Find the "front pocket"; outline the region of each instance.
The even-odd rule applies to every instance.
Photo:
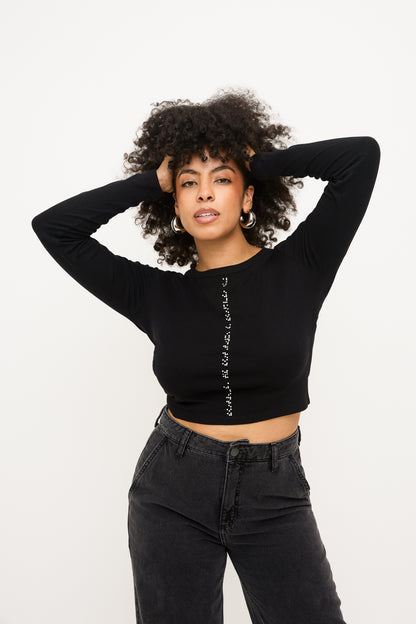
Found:
[[[295,474],[304,489],[307,496],[309,496],[310,490],[310,486],[306,478],[305,472],[300,459],[299,450],[294,453],[289,455],[289,459],[292,466]]]
[[[140,455],[135,468],[130,490],[137,485],[144,472],[153,461],[164,444],[167,438],[159,428],[155,428],[149,437]]]

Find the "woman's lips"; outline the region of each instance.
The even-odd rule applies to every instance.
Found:
[[[213,215],[205,216],[196,216],[195,218],[198,222],[203,223],[208,223],[215,220],[220,215],[216,214],[211,214]]]

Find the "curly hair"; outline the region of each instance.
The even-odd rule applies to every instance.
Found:
[[[142,134],[134,139],[135,150],[124,154],[124,173],[133,174],[158,168],[166,154],[172,155],[172,168],[173,184],[176,189],[176,175],[180,168],[196,154],[202,157],[207,146],[211,158],[233,158],[243,176],[245,190],[251,183],[255,188],[252,208],[256,215],[256,227],[249,229],[241,228],[248,243],[264,248],[270,241],[278,241],[273,235],[275,229],[289,230],[290,226],[288,212],[297,213],[292,187],[303,188],[303,183],[299,178],[280,176],[265,182],[256,181],[244,163],[250,160],[244,143],[250,145],[255,152],[271,151],[288,147],[284,139],[290,139],[293,133],[287,125],[273,124],[267,111],[271,107],[258,99],[250,89],[219,89],[213,96],[201,103],[193,104],[189,99],[172,101],[154,102],[150,117],[140,126]],[[174,199],[171,193],[165,193],[158,201],[142,201],[134,220],[136,225],[141,224],[144,238],[156,234],[157,238],[152,248],[159,253],[158,263],[176,264],[182,267],[190,263],[193,269],[197,265],[198,255],[193,236],[186,232],[177,235],[171,228],[171,220],[175,216]]]

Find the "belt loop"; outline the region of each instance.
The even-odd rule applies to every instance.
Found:
[[[155,422],[154,426],[155,428],[158,424],[161,416],[165,409],[166,405],[164,405],[157,418]]]
[[[301,439],[301,432],[300,425],[298,425],[298,446],[300,445]]]
[[[175,454],[179,457],[182,457],[185,451],[186,447],[187,444],[192,434],[192,430],[186,428],[183,434],[182,435],[181,440],[178,446]]]
[[[279,460],[278,441],[271,443],[271,460],[272,458],[271,465],[271,471],[273,472],[277,472],[279,465]]]

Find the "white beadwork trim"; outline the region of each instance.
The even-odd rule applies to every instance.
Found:
[[[224,340],[221,363],[222,363],[222,377],[228,381],[222,387],[227,391],[226,398],[226,413],[230,418],[232,415],[232,405],[231,388],[229,383],[228,356],[231,326],[231,317],[228,302],[228,293],[225,287],[228,285],[228,277],[222,277],[222,303],[225,316],[225,330]]]

